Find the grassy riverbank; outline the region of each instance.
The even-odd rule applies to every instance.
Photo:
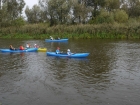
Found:
[[[34,24],[26,25],[19,27],[13,27],[1,28],[0,31],[0,38],[14,38],[31,39],[44,39],[49,38],[50,35],[54,37],[54,38],[59,36],[61,38],[77,38],[75,39],[81,38],[85,39],[90,38],[101,38],[105,39],[106,38],[129,39],[139,39],[140,37],[140,24],[136,23],[138,24],[119,24],[115,23],[117,24],[104,24],[92,25],[88,24],[84,25],[83,24],[79,25],[59,25],[51,27],[45,24]]]

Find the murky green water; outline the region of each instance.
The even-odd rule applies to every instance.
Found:
[[[8,48],[10,44],[17,48],[21,45],[26,45],[24,44],[29,43],[33,46],[34,42],[42,47],[46,47],[50,51],[54,51],[58,45],[64,53],[69,47],[72,52],[90,52],[90,54],[87,58],[83,59],[67,58],[63,58],[49,57],[43,52],[19,53],[0,53],[0,105],[63,105],[139,105],[140,101],[139,99],[140,95],[140,41],[134,40],[108,40],[104,39],[98,40],[69,40],[68,43],[48,43],[43,40],[6,40],[0,39],[0,48]]]

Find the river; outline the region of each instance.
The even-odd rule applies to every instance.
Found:
[[[45,40],[34,40],[4,39],[0,39],[0,48],[8,48],[10,44],[17,48],[21,45],[26,45],[26,43],[30,43],[32,47],[35,43],[42,47],[46,47],[48,51],[54,51],[59,46],[61,51],[65,52],[69,48],[73,52],[88,52],[91,54],[86,58],[81,59],[77,58],[60,58],[47,56],[45,52],[16,53],[0,53],[0,105],[139,105],[140,101],[140,40],[132,40],[98,39],[89,39],[85,40],[81,39],[72,39],[65,43],[55,43],[57,42],[49,43],[45,42]]]

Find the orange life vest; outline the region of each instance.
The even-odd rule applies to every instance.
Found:
[[[24,47],[22,46],[20,46],[20,50],[24,50]]]

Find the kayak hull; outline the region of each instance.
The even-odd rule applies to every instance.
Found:
[[[36,51],[41,52],[46,52],[47,50],[47,48],[38,48],[38,50]]]
[[[69,40],[67,39],[55,39],[53,40],[49,39],[45,39],[45,42],[67,42]]]
[[[15,53],[26,52],[35,52],[39,49],[37,48],[30,48],[28,49],[23,50],[15,49],[17,50],[4,49],[0,49],[1,52],[6,52],[4,53],[9,52]]]
[[[55,54],[57,53],[55,52],[47,52],[46,54],[49,56],[64,57],[75,58],[84,58],[88,56],[90,54],[88,53],[76,53],[69,55],[66,53]]]

